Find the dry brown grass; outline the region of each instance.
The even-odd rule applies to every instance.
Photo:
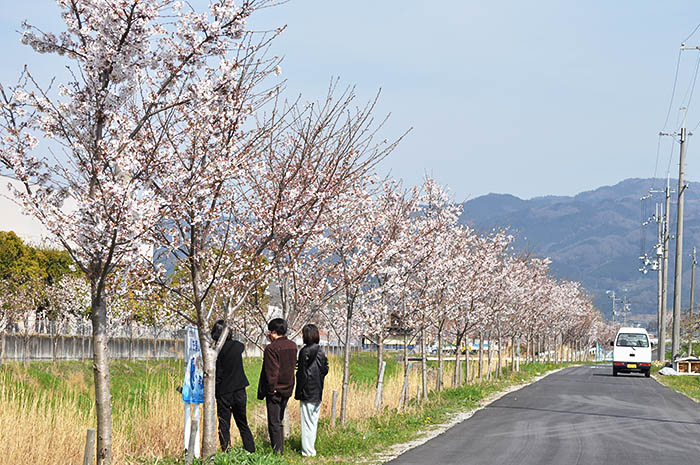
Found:
[[[22,367],[17,365],[4,368],[14,380],[24,382],[24,388],[0,384],[0,455],[2,463],[13,464],[35,463],[45,465],[59,464],[63,465],[82,464],[86,430],[94,425],[94,406],[85,407],[85,398],[93,394],[82,372],[62,372],[60,368],[51,373],[63,380],[61,389],[40,391],[38,382]],[[151,458],[180,455],[183,443],[183,404],[174,392],[181,375],[179,371],[173,374],[170,385],[165,389],[147,385],[144,395],[128,406],[115,409],[113,420],[114,458],[116,464],[133,462],[135,458]],[[375,384],[371,383],[350,383],[347,418],[361,421],[374,415]],[[331,413],[332,390],[338,390],[338,421],[340,417],[340,395],[342,384],[342,359],[332,358],[330,370],[326,383],[321,412],[322,418],[329,418]],[[266,416],[263,403],[250,401],[249,422],[258,442],[267,441]],[[395,375],[386,379],[384,385],[383,405],[387,408],[396,408],[402,391],[403,373],[400,367]],[[415,399],[420,383],[420,363],[414,362],[409,377],[408,396]],[[289,404],[290,424],[292,433],[299,431],[299,403],[291,398]],[[443,387],[452,387],[453,364],[446,363],[443,375]],[[428,385],[430,390],[435,389],[437,369],[430,367]],[[239,441],[235,426],[231,436]],[[254,398],[255,392],[251,386],[248,396]],[[250,379],[257,378],[257,373],[248,373]],[[78,405],[82,396],[84,405]],[[476,363],[472,363],[472,369],[476,369]]]
[[[0,386],[0,456],[5,464],[82,464],[86,430],[93,426],[94,406],[87,411],[78,405],[77,397],[67,390],[63,396],[30,395],[24,390],[12,390],[6,386]],[[115,415],[113,425],[115,464],[127,463],[130,457],[159,457],[179,454],[183,436],[182,415],[182,404],[176,396],[153,392],[150,396],[151,409],[146,410],[136,407]]]

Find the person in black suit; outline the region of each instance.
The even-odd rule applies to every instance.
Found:
[[[240,433],[244,449],[249,452],[255,452],[255,446],[251,430],[248,425],[246,408],[247,404],[246,388],[249,383],[244,371],[242,357],[245,347],[241,342],[233,339],[230,332],[217,357],[216,366],[216,399],[219,428],[219,442],[223,451],[228,451],[230,447],[230,422],[232,414]],[[214,341],[218,341],[224,329],[225,324],[223,320],[217,320],[211,330],[211,335]]]

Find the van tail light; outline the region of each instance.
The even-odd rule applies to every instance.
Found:
[[[649,363],[638,363],[639,366],[644,367],[649,367],[652,365]]]
[[[626,363],[624,362],[614,362],[613,365],[616,366],[626,366]]]

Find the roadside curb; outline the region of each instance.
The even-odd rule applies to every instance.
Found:
[[[437,425],[422,433],[414,440],[403,443],[392,445],[388,450],[369,459],[365,463],[375,465],[383,464],[418,446],[422,445],[460,423],[470,418],[476,413],[508,394],[519,390],[537,382],[550,375],[569,368],[578,367],[587,365],[582,364],[580,365],[571,365],[555,369],[534,378],[526,383],[519,384],[510,386],[501,391],[492,394],[483,399],[479,402],[477,407],[467,411],[455,412],[448,422]]]

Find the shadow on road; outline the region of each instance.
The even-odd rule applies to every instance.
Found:
[[[558,413],[584,415],[588,416],[603,417],[627,419],[674,424],[695,425],[700,426],[700,421],[689,421],[654,418],[611,414],[597,413],[584,412],[565,410],[548,409],[540,408],[531,408],[527,407],[509,406],[491,405],[486,407],[486,409],[504,409],[525,410]]]

